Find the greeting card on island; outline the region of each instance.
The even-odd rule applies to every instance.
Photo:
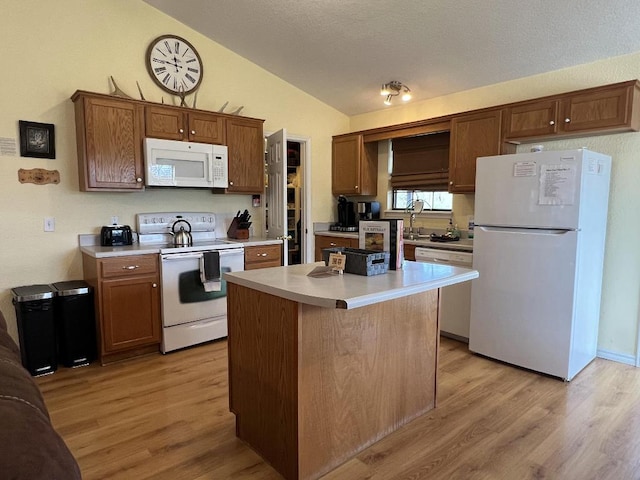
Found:
[[[376,219],[378,220],[359,221],[359,249],[379,251],[385,251],[390,253],[389,265],[389,269],[394,270],[401,269],[404,260],[403,247],[403,219]]]

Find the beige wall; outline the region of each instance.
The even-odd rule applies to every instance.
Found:
[[[153,83],[144,67],[144,53],[149,42],[158,35],[172,33],[188,38],[199,50],[205,66],[204,81],[198,95],[198,108],[216,110],[228,100],[227,112],[244,104],[243,115],[266,119],[265,131],[274,131],[286,126],[289,133],[312,138],[312,221],[334,221],[334,201],[330,191],[331,136],[340,133],[405,122],[640,77],[640,53],[629,56],[482,88],[359,116],[350,119],[138,0],[62,0],[55,2],[1,0],[0,36],[3,46],[3,73],[0,77],[1,106],[0,115],[0,137],[18,140],[18,119],[56,124],[57,159],[47,160],[0,155],[0,214],[6,230],[0,245],[0,308],[8,319],[12,335],[16,336],[15,317],[9,290],[15,286],[80,278],[82,266],[76,240],[79,233],[95,233],[116,214],[122,223],[134,224],[136,213],[176,209],[205,209],[223,213],[250,207],[250,196],[222,196],[203,191],[155,191],[132,194],[79,192],[72,102],[68,99],[76,89],[109,93],[108,76],[113,75],[123,90],[135,96],[137,79],[147,99],[158,102],[163,94]],[[637,189],[640,184],[640,134],[633,133],[545,143],[546,150],[584,146],[610,155],[614,158],[599,348],[625,360],[635,356],[640,288],[640,250],[636,245],[640,227],[636,221],[640,203]],[[18,168],[37,168],[57,169],[62,177],[59,185],[36,186],[17,182]],[[453,210],[461,215],[473,210],[473,196],[458,196]],[[56,217],[56,232],[43,233],[43,217]]]
[[[53,2],[0,0],[0,44],[5,45],[0,80],[0,137],[18,140],[18,119],[55,124],[57,158],[51,161],[17,156],[0,156],[0,215],[5,231],[0,242],[0,309],[7,318],[12,335],[17,339],[14,308],[11,303],[11,287],[82,278],[82,264],[77,245],[77,234],[98,233],[100,226],[109,223],[112,215],[117,215],[122,223],[135,225],[135,213],[178,209],[213,211],[223,213],[251,207],[251,195],[213,195],[208,191],[149,191],[141,193],[83,193],[78,191],[77,164],[73,107],[70,97],[78,89],[106,93],[112,90],[107,78],[112,74],[121,88],[130,95],[137,97],[136,80],[148,100],[169,102],[169,96],[154,85],[146,70],[144,56],[148,43],[157,36],[171,32],[188,39],[199,51],[205,67],[204,80],[198,94],[197,107],[216,111],[228,100],[227,112],[244,105],[243,115],[266,119],[265,132],[286,127],[289,133],[311,138],[312,154],[312,221],[333,221],[333,198],[330,191],[331,136],[348,130],[349,118],[138,0],[64,0]],[[59,170],[61,184],[40,186],[18,183],[17,169],[39,168]],[[56,217],[55,233],[43,233],[43,219],[48,216]],[[261,213],[258,209],[253,216],[259,226]]]
[[[637,242],[640,237],[640,223],[637,218],[640,207],[640,133],[627,133],[542,143],[546,150],[586,147],[612,156],[613,161],[604,273],[599,342],[600,354],[626,362],[633,362],[637,351],[639,301],[640,297],[640,249]],[[627,80],[640,78],[640,53],[607,59],[607,60],[463,92],[422,102],[417,102],[351,118],[350,130],[355,131],[455,113]],[[454,211],[462,228],[473,209],[473,196],[455,196]],[[423,220],[424,223],[438,226],[446,224],[444,220]],[[529,151],[531,145],[520,145],[518,151]]]

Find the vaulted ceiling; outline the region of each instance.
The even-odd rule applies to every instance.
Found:
[[[381,85],[393,79],[411,87],[414,99],[421,100],[640,51],[640,1],[636,0],[484,0],[368,0],[267,0],[143,0],[147,3],[347,115],[359,114],[385,108],[380,92]]]

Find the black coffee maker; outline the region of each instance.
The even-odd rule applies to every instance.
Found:
[[[347,229],[357,229],[358,223],[354,202],[348,201],[347,198],[342,195],[338,197],[338,224],[340,228]]]

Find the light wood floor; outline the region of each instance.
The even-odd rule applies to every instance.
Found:
[[[326,476],[322,480],[441,479],[580,479],[640,479],[640,369],[604,360],[597,359],[569,383],[510,367],[469,353],[465,344],[442,338],[440,361],[438,407],[377,443]],[[97,364],[76,369],[60,368],[55,374],[38,378],[54,424],[78,460],[85,480],[102,479],[277,479],[281,477],[256,454],[234,437],[234,416],[228,410],[226,340],[165,355],[154,355],[103,368]]]

